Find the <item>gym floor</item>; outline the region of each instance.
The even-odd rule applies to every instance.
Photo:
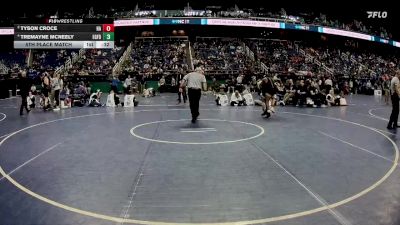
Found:
[[[139,98],[139,106],[134,108],[100,108],[80,107],[53,112],[44,112],[37,108],[28,115],[18,116],[20,98],[0,100],[0,225],[18,225],[157,224],[163,225],[188,224],[231,224],[318,225],[390,225],[400,224],[400,172],[398,166],[399,151],[396,130],[385,130],[391,107],[374,96],[350,96],[346,99],[350,106],[324,108],[276,107],[277,112],[268,119],[260,117],[261,110],[260,106],[234,107],[216,107],[213,96],[202,96],[199,121],[195,124],[190,123],[191,118],[188,104],[176,105],[176,94],[164,94],[151,98]]]

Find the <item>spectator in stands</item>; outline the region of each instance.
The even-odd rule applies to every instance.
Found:
[[[365,87],[366,87],[367,94],[371,93],[372,95],[373,93],[371,80],[368,80]]]
[[[326,91],[329,92],[333,86],[333,83],[330,77],[327,77],[324,83]]]
[[[280,104],[283,100],[285,94],[285,90],[283,85],[281,81],[282,80],[276,80],[274,83],[276,90],[276,98],[279,103],[277,104]]]
[[[212,83],[211,86],[212,90],[214,93],[218,93],[220,90],[220,85],[218,81],[217,81],[215,77],[212,79]]]
[[[292,79],[288,79],[286,82],[285,89],[285,94],[283,100],[280,104],[280,105],[284,105],[283,106],[287,104],[289,100],[290,99],[295,97],[296,90],[295,90],[294,86],[293,81]]]
[[[133,93],[137,93],[139,91],[140,85],[140,81],[139,83],[136,77],[137,76],[134,76],[133,78],[132,76],[131,83],[131,91],[129,92]]]
[[[357,79],[355,80],[354,81],[354,85],[353,83],[354,87],[353,88],[354,94],[357,94],[358,93],[359,85],[359,80]]]
[[[232,77],[226,81],[227,90],[225,91],[228,93],[233,93],[235,89],[236,84],[235,83],[236,81],[237,80]]]
[[[178,88],[178,104],[180,104],[183,98],[183,102],[186,103],[187,99],[187,97],[186,88],[181,86],[183,85],[182,84],[183,80],[181,80],[179,85]]]
[[[86,81],[85,84],[86,89],[88,96],[91,92],[91,85],[89,81]]]
[[[354,91],[353,80],[350,80],[349,83],[349,87],[351,95],[352,94],[354,94]]]
[[[245,75],[241,74],[236,78],[236,85],[235,89],[239,91],[240,92],[242,92],[243,86],[242,86],[244,78],[244,76]]]
[[[127,75],[129,76],[125,79],[124,83],[123,87],[124,85],[124,93],[126,94],[131,90],[132,80],[130,75]]]
[[[83,95],[88,95],[87,89],[83,81],[81,82],[79,82],[78,87],[77,89],[79,90],[77,91]]]
[[[319,107],[326,107],[327,102],[326,101],[326,96],[322,90],[321,90],[316,82],[312,82],[311,85],[313,87],[314,87],[315,94],[312,98],[314,102],[315,105]]]
[[[318,97],[318,92],[319,92],[317,88],[316,87],[316,83],[313,81],[307,81],[307,91],[306,96],[307,94],[307,101],[306,99],[307,106],[309,106],[316,107],[321,105],[320,100]]]
[[[257,88],[258,90],[257,84],[257,80],[256,76],[253,75],[251,78],[250,91],[253,92],[258,92]]]
[[[349,85],[347,81],[345,81],[343,85],[342,90],[343,95],[348,95],[350,93],[350,89]]]
[[[114,75],[112,78],[111,83],[111,89],[113,92],[113,93],[117,94],[118,92],[118,85],[119,81],[117,77],[117,76]]]
[[[82,80],[81,82],[77,83],[72,90],[72,104],[75,106],[84,106],[86,103],[88,99],[89,95],[85,86],[85,84]]]
[[[30,91],[32,95],[36,95],[37,94],[36,87],[33,83],[30,89]]]
[[[297,88],[296,97],[297,103],[296,101],[296,106],[301,106],[305,104],[306,103],[307,91],[307,86],[305,84],[304,80],[300,80],[299,82],[299,86]]]
[[[60,107],[63,108],[67,108],[71,106],[70,90],[68,85],[64,85],[60,93]]]
[[[166,77],[162,76],[159,81],[158,83],[159,87],[159,92],[162,93],[164,92],[166,87],[165,85],[166,83],[165,78]]]
[[[171,80],[171,86],[174,87],[176,86],[176,81],[174,77],[172,77]]]

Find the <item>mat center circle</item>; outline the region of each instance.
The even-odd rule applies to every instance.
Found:
[[[215,119],[200,119],[194,124],[190,123],[190,120],[186,119],[180,119],[178,120],[167,120],[150,122],[137,125],[130,130],[130,132],[134,137],[145,140],[155,142],[173,144],[190,144],[194,145],[198,144],[220,144],[233,143],[250,140],[258,137],[264,134],[264,129],[260,126],[249,122]]]

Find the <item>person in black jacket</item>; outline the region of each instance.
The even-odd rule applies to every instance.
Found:
[[[20,93],[22,102],[20,108],[20,115],[23,115],[23,109],[25,108],[28,114],[30,112],[30,108],[29,110],[27,104],[27,99],[30,89],[31,85],[28,78],[26,76],[26,71],[22,71],[21,74],[19,81],[19,85],[18,86],[20,90]]]
[[[270,99],[271,101],[276,92],[275,86],[270,78],[264,77],[260,85],[260,89],[262,98],[264,99],[263,110],[262,116],[266,116],[268,119],[271,115]]]
[[[299,86],[297,87],[296,98],[297,99],[296,106],[302,106],[306,103],[307,91],[307,86],[305,84],[304,80],[300,80],[299,82]]]

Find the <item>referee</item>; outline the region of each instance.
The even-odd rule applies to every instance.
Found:
[[[188,89],[188,94],[190,106],[192,117],[192,123],[195,123],[199,115],[199,103],[201,95],[201,90],[202,88],[205,92],[207,90],[207,86],[206,79],[203,73],[203,71],[200,67],[196,68],[194,72],[189,73],[183,77],[183,82],[181,82],[181,87],[184,91],[186,86]]]
[[[400,70],[398,69],[395,74],[390,83],[390,87],[392,106],[392,111],[391,113],[389,122],[387,126],[387,129],[394,129],[398,128],[398,123],[397,125],[399,113],[399,109],[400,83],[400,79],[399,81],[400,75]]]

